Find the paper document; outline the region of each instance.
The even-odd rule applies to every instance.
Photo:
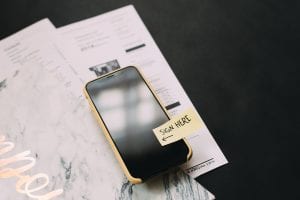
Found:
[[[44,67],[48,71],[52,74],[62,83],[63,87],[69,88],[70,90],[75,91],[81,86],[81,82],[79,80],[75,80],[69,81],[69,74],[73,74],[72,69],[65,60],[64,57],[58,48],[56,44],[58,43],[57,31],[53,24],[47,19],[44,19],[0,41],[0,55],[1,67],[0,80],[5,81],[5,76],[17,76],[20,70],[27,70],[22,67],[27,64],[37,64]],[[68,77],[64,77],[65,74]]]
[[[85,100],[76,95],[82,88],[81,82],[74,78],[75,74],[63,53],[56,44],[61,41],[57,38],[56,30],[49,20],[45,19],[40,21],[13,35],[0,41],[0,134],[6,137],[14,147],[12,152],[0,155],[0,159],[4,161],[21,152],[30,151],[30,156],[36,160],[35,166],[29,170],[28,162],[11,163],[7,166],[0,166],[3,173],[9,168],[27,171],[23,175],[34,175],[42,172],[49,176],[49,184],[43,189],[44,182],[40,179],[22,187],[27,187],[27,194],[32,192],[39,193],[38,188],[49,192],[60,188],[64,191],[57,199],[67,200],[72,199],[117,199],[121,200],[154,199],[160,200],[169,198],[183,200],[188,199],[211,200],[214,196],[193,179],[179,171],[163,175],[146,183],[137,186],[130,184],[118,164],[108,143],[103,135],[99,133],[99,128]],[[8,178],[0,177],[1,199],[34,199],[17,192],[16,184],[18,180],[14,177]],[[5,152],[9,148],[8,144],[0,146]]]
[[[82,86],[87,82],[96,77],[116,69],[130,65],[134,65],[140,69],[153,87],[167,110],[171,116],[178,114],[191,107],[195,109],[179,82],[146,28],[133,6],[131,5],[91,18],[59,28],[58,30],[62,37],[60,49],[71,64],[74,74],[64,75],[64,77],[68,77],[70,82],[78,80],[82,81]],[[182,167],[189,174],[194,177],[198,176],[227,163],[226,159],[205,125],[201,130],[191,135],[187,138],[193,149],[193,155],[191,160]],[[83,88],[78,88],[77,92],[81,92]]]

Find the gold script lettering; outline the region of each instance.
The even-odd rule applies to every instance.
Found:
[[[47,174],[39,173],[33,176],[23,175],[23,173],[34,167],[37,161],[33,158],[28,156],[30,153],[30,151],[25,151],[23,152],[8,158],[0,159],[0,178],[8,178],[15,177],[19,178],[16,184],[16,191],[20,193],[26,194],[28,197],[39,200],[48,200],[60,195],[63,193],[63,190],[61,189],[56,190],[43,195],[34,195],[33,193],[45,188],[49,183],[49,178]],[[4,154],[11,151],[14,147],[14,143],[5,141],[5,136],[0,135],[0,155]],[[11,168],[3,168],[6,166],[13,163],[19,162],[20,161],[29,161],[29,163],[21,167],[15,169]],[[43,180],[43,184],[34,188],[30,188],[30,185],[37,180]]]

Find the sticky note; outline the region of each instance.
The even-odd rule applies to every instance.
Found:
[[[200,130],[203,125],[203,121],[202,120],[194,108],[189,108],[184,112],[172,118],[172,119],[158,127],[152,130],[162,146],[175,142],[199,130]]]

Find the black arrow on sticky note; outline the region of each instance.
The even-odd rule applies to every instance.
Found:
[[[174,135],[170,135],[166,137],[161,138],[163,139],[161,140],[166,141],[166,139],[172,137]]]

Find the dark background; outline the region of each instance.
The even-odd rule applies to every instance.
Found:
[[[299,107],[299,88],[298,79],[300,30],[299,31],[300,10],[299,1],[255,0],[187,0],[149,1],[83,0],[12,0],[0,2],[0,39],[5,37],[47,16],[56,26],[60,26],[103,13],[130,3],[134,5],[169,63],[221,148],[230,163],[196,179],[215,195],[218,199],[300,199],[299,191],[300,187],[299,164],[299,119],[298,115]]]

